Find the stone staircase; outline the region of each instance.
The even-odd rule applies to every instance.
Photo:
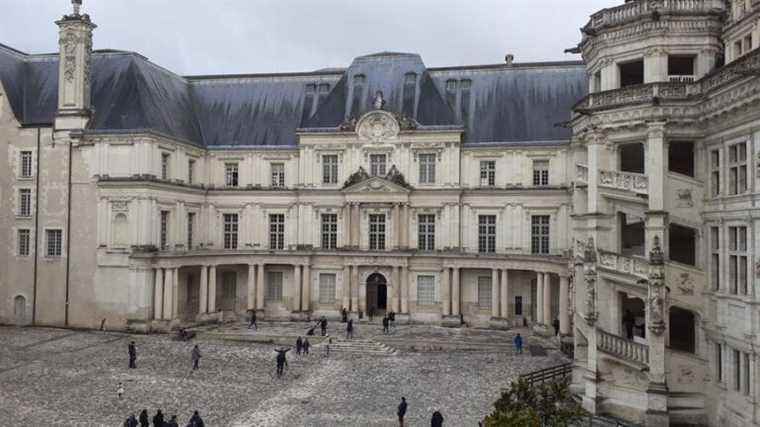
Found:
[[[380,356],[394,356],[398,354],[397,350],[383,343],[367,339],[354,339],[348,340],[340,338],[335,340],[335,337],[330,345],[330,353]],[[327,340],[315,346],[315,350],[322,351],[325,345],[327,345]]]

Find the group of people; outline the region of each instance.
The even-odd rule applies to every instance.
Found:
[[[137,350],[135,342],[131,341],[128,345],[128,367],[131,369],[136,369],[137,357]],[[198,345],[196,344],[191,351],[192,370],[194,371],[199,368],[199,362],[202,356]],[[120,399],[124,391],[121,383],[119,383],[119,387],[117,391],[118,396]]]
[[[391,333],[391,329],[395,329],[395,312],[391,311],[390,311],[382,318],[383,332],[385,334],[389,334]]]
[[[296,354],[300,356],[301,355],[308,355],[311,345],[308,340],[308,338],[303,339],[299,336],[296,341]]]
[[[401,401],[398,406],[397,410],[397,414],[399,422],[399,427],[404,427],[404,418],[406,414],[407,410],[407,403],[405,397],[401,397]],[[440,411],[437,410],[433,412],[431,419],[431,427],[442,427],[443,425],[444,419]]]
[[[137,418],[133,413],[128,417],[123,424],[124,427],[150,427],[152,422],[152,426],[157,427],[180,427],[176,415],[172,415],[168,421],[165,421],[164,415],[160,409],[157,412],[150,420],[147,409],[143,409]],[[204,427],[204,422],[200,416],[198,411],[195,410],[185,427]]]

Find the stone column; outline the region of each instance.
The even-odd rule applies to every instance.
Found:
[[[392,306],[392,310],[398,314],[400,306],[401,285],[399,267],[394,265],[392,275],[392,287],[393,291]]]
[[[351,273],[351,265],[344,265],[343,275],[342,298],[343,303],[342,304],[342,308],[346,308],[346,310],[350,310],[350,295]]]
[[[311,293],[311,284],[310,265],[303,265],[303,281],[302,300],[301,305],[303,311],[310,311]]]
[[[451,314],[456,316],[460,316],[460,270],[458,267],[454,267],[452,271],[452,281],[451,304]]]
[[[508,273],[508,269],[502,269],[501,272],[501,318],[508,319],[510,316],[509,304]]]
[[[256,295],[256,310],[263,310],[264,308],[265,291],[264,274],[264,264],[261,263],[257,265]]]
[[[569,302],[569,278],[565,275],[561,275],[560,278],[559,312],[560,330],[560,335],[569,335],[569,323],[570,323],[568,306]]]
[[[155,320],[159,320],[163,318],[163,292],[164,272],[162,268],[156,268],[155,271],[154,296],[153,308],[154,310],[153,317]]]
[[[657,122],[649,124],[646,147],[647,153],[645,172],[648,178],[648,192],[649,210],[654,211],[664,211],[666,165],[668,156],[665,139],[665,122]]]
[[[537,324],[541,324],[543,321],[543,300],[542,296],[543,292],[543,273],[537,271],[536,288],[536,300],[534,303],[536,307],[536,319],[533,320]]]
[[[302,293],[301,284],[301,265],[293,265],[294,277],[292,289],[292,304],[291,311],[296,312],[300,311]]]
[[[442,315],[445,316],[451,316],[451,292],[450,271],[449,267],[444,267],[442,271],[441,288],[442,286],[441,293]]]
[[[177,318],[179,314],[179,268],[175,268],[174,271],[172,287],[172,319]]]
[[[498,318],[500,313],[499,308],[499,269],[492,269],[491,288],[492,293],[491,298],[491,318]]]
[[[255,309],[255,297],[256,293],[255,284],[255,264],[248,264],[247,289],[247,309],[251,310]]]
[[[212,264],[209,268],[209,278],[208,301],[208,313],[216,313],[216,280],[217,282],[216,266]]]
[[[200,297],[199,314],[204,314],[208,312],[208,266],[205,265],[201,266],[200,287],[199,295]]]
[[[165,320],[171,320],[173,316],[173,308],[172,306],[173,298],[174,270],[173,268],[167,268],[165,271],[163,294],[163,307],[162,318]]]
[[[552,302],[551,293],[551,275],[548,273],[544,273],[544,279],[543,288],[544,290],[542,295],[543,301],[543,323],[548,327],[552,325],[552,321],[551,300]]]
[[[409,273],[407,268],[402,266],[400,269],[401,283],[401,312],[407,314],[409,313],[408,305],[409,287]]]
[[[401,239],[402,221],[400,215],[400,206],[398,203],[394,203],[393,208],[393,216],[394,226],[393,228],[394,232],[393,249],[399,249],[401,245]]]
[[[664,261],[662,252],[658,245],[654,247],[650,254],[650,268],[646,308],[647,341],[649,349],[649,384],[647,390],[647,407],[645,419],[645,425],[667,425],[668,417],[668,407],[667,403],[668,389],[666,378],[666,338],[667,334],[668,290],[664,282]]]
[[[351,303],[350,310],[353,312],[359,312],[359,288],[358,265],[353,265],[351,272]]]

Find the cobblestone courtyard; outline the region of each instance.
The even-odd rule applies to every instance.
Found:
[[[429,425],[431,412],[441,410],[449,426],[474,426],[489,411],[501,388],[518,374],[561,363],[559,356],[553,351],[546,357],[513,354],[510,343],[513,332],[448,329],[422,326],[400,327],[392,337],[383,337],[379,326],[359,325],[359,339],[382,341],[400,350],[394,356],[333,352],[325,358],[317,344],[309,357],[296,357],[293,350],[288,353],[289,368],[282,379],[275,378],[274,345],[223,340],[210,329],[191,342],[177,342],[164,335],[135,335],[39,328],[0,327],[0,419],[16,421],[10,424],[30,426],[57,425],[97,425],[120,426],[127,415],[146,408],[152,416],[159,407],[168,415],[177,414],[182,426],[196,408],[209,426],[395,426],[395,408],[402,395],[409,401],[408,426]],[[267,334],[275,331],[279,336],[298,335],[305,324],[262,324],[259,333],[250,332],[235,325],[224,328],[240,334]],[[127,369],[127,344],[131,339],[136,342],[138,353],[137,370]],[[190,349],[197,343],[203,355],[199,371],[191,373]],[[124,384],[125,396],[119,401],[115,392],[120,381]],[[436,343],[457,344],[454,350],[441,349]],[[537,339],[529,338],[529,344],[540,343]]]

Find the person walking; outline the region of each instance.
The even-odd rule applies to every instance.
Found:
[[[389,322],[389,332],[392,328],[392,330],[395,330],[395,317],[396,313],[392,310],[391,310],[388,316]]]
[[[441,413],[437,410],[432,414],[431,423],[431,427],[442,427],[444,419]]]
[[[117,386],[117,390],[116,391],[118,398],[118,399],[122,399],[122,397],[124,393],[124,388],[122,383],[120,381]]]
[[[385,315],[382,320],[383,329],[383,333],[386,334],[390,333],[389,332],[389,317],[386,315]]]
[[[354,329],[353,324],[353,319],[349,319],[347,323],[346,332],[346,338],[348,339],[352,339],[353,337],[353,333]]]
[[[287,349],[274,349],[277,353],[276,361],[277,369],[276,373],[278,378],[282,377],[284,369],[287,365],[286,353],[291,349]]]
[[[199,367],[199,361],[202,356],[201,355],[198,345],[195,345],[191,353],[192,365],[193,363],[192,370],[194,371],[198,369]]]
[[[147,409],[144,409],[140,412],[139,417],[139,421],[140,427],[149,427],[149,418],[148,414]]]
[[[129,366],[130,369],[135,369],[136,367],[136,358],[137,358],[135,342],[131,341],[128,346]]]
[[[322,316],[320,323],[321,332],[322,336],[326,336],[327,332],[327,320],[325,316]]]
[[[297,338],[296,345],[296,353],[299,357],[302,354],[303,344],[302,338],[300,336]]]
[[[398,406],[397,413],[399,421],[399,427],[403,427],[404,425],[404,417],[407,411],[407,403],[405,397],[401,397],[401,402]]]
[[[344,306],[341,311],[341,321],[342,323],[346,323],[348,320],[348,312],[346,308]]]
[[[332,343],[332,338],[328,338],[327,342],[325,343],[324,350],[324,355],[325,357],[329,357],[330,351],[330,346]]]
[[[134,414],[131,414],[125,421],[123,425],[126,427],[136,427],[138,426],[138,422]]]
[[[523,339],[519,333],[514,337],[513,342],[514,346],[517,354],[522,354],[523,348]]]
[[[164,424],[167,427],[179,427],[177,419],[177,415],[172,415],[169,422]]]
[[[303,353],[304,355],[308,355],[309,354],[310,344],[307,337],[306,339],[305,337],[303,344]]]
[[[196,410],[188,422],[188,427],[204,427],[204,422],[200,416],[198,411]]]
[[[161,410],[159,409],[156,414],[153,418],[153,426],[156,427],[163,427],[164,425],[164,417]]]
[[[251,312],[248,328],[249,329],[254,328],[252,329],[257,330],[257,318],[256,311],[254,310],[250,310]]]
[[[555,337],[559,335],[560,323],[558,319],[559,318],[555,318],[552,323],[555,333]]]

